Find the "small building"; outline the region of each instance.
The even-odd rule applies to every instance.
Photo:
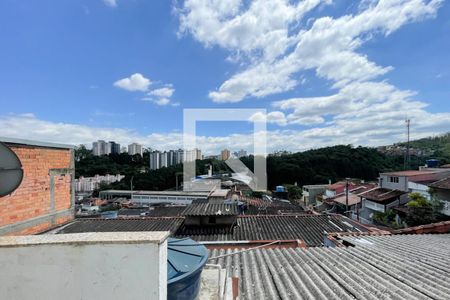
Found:
[[[168,204],[190,204],[193,200],[198,199],[207,199],[210,193],[209,191],[149,191],[141,190],[137,191],[123,190],[107,190],[99,192],[99,197],[103,199],[112,199],[120,197],[123,197],[131,200],[132,203],[137,203],[141,205],[157,204],[161,204],[165,203]]]
[[[302,200],[305,205],[313,205],[317,203],[317,197],[324,194],[325,191],[328,185],[324,184],[325,185],[304,185],[302,189]]]
[[[236,221],[238,213],[238,208],[236,204],[228,204],[198,203],[188,205],[181,215],[185,217],[184,225],[189,226],[229,226],[233,225]]]
[[[397,190],[408,192],[412,192],[410,190],[409,182],[431,182],[439,180],[450,176],[450,169],[440,168],[425,168],[420,170],[411,170],[394,172],[380,173],[379,183],[380,187],[388,189]]]
[[[0,196],[0,235],[25,235],[39,233],[61,224],[65,223],[73,219],[75,214],[74,174],[74,147],[70,145],[42,142],[10,138],[0,138],[0,143],[15,154],[20,162],[23,172],[23,178],[17,189],[5,196]]]
[[[216,189],[212,191],[208,197],[209,202],[212,203],[222,203],[223,201],[231,198],[231,190],[229,189]]]
[[[429,185],[429,188],[434,192],[434,196],[445,204],[441,212],[443,214],[450,216],[450,177],[449,177],[442,179],[433,183]]]
[[[384,213],[391,208],[399,206],[408,202],[408,193],[405,191],[388,189],[379,187],[359,194],[358,195],[361,199],[362,206],[359,212],[359,217],[361,222],[367,224],[371,224],[373,215],[376,212],[380,212]]]

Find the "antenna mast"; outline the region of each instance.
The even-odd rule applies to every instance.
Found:
[[[407,134],[407,141],[405,157],[404,164],[404,169],[406,170],[410,168],[410,119],[408,119],[406,120]]]

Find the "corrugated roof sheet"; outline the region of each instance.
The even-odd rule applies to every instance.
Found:
[[[356,224],[349,219],[340,215],[275,215],[263,215],[259,216],[242,216],[238,217],[236,226],[232,227],[198,227],[182,225],[174,235],[184,237],[188,236],[197,241],[231,241],[264,240],[294,240],[298,239],[302,240],[309,246],[324,246],[324,233],[339,232],[364,232],[368,230]]]
[[[133,217],[144,215],[149,212],[149,208],[123,208],[118,211],[118,215],[119,217],[124,216],[135,216]]]
[[[354,242],[357,247],[337,248],[291,248],[259,249],[211,260],[210,263],[218,263],[228,270],[228,276],[239,277],[239,299],[379,299],[449,299],[450,291],[450,269],[450,234],[442,235],[406,235],[365,237],[344,237],[350,242]],[[237,249],[211,250],[210,257],[237,252]]]
[[[150,208],[148,216],[153,217],[176,217],[181,216],[182,212],[185,210],[186,206],[156,206]]]
[[[407,193],[399,190],[394,190],[383,188],[377,188],[358,194],[358,196],[374,201],[381,202],[382,202],[390,200],[395,199]]]
[[[247,215],[258,215],[262,214],[269,215],[285,214],[296,213],[301,213],[305,210],[299,205],[288,202],[274,200],[270,201],[259,199],[252,199],[243,201],[247,203],[247,208],[244,213]]]
[[[193,203],[188,205],[182,213],[182,215],[187,216],[207,216],[230,215],[237,215],[238,213],[237,204],[226,204],[222,203],[218,204],[210,203]]]
[[[429,185],[429,187],[443,189],[450,189],[450,177],[440,180],[435,182]]]
[[[183,218],[141,218],[137,219],[78,219],[68,225],[61,228],[57,233],[71,233],[94,232],[112,232],[135,231],[166,231],[175,232],[179,226],[183,223]]]

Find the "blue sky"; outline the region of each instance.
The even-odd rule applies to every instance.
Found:
[[[0,1],[0,79],[1,85],[0,136],[7,136],[77,144],[88,144],[97,139],[115,140],[123,144],[137,141],[153,148],[165,149],[181,145],[183,108],[266,108],[269,115],[254,117],[268,120],[269,151],[284,149],[295,151],[335,144],[378,145],[404,140],[404,118],[412,119],[414,138],[450,131],[450,11],[448,3],[439,1],[312,1],[197,1],[92,0],[80,1]],[[234,150],[250,147],[251,122],[211,123],[198,124],[199,144],[206,152],[213,153],[224,147]]]

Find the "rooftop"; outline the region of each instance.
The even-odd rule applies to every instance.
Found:
[[[236,204],[224,204],[202,203],[193,203],[186,207],[182,213],[183,216],[208,216],[229,215],[238,215],[238,210]]]
[[[435,182],[431,184],[429,184],[429,187],[433,188],[446,189],[450,190],[450,177],[448,177],[441,180]]]
[[[212,241],[216,242],[227,241],[303,240],[307,246],[314,247],[324,246],[324,238],[327,233],[346,232],[367,232],[366,228],[341,215],[276,215],[242,216],[237,217],[235,226],[217,227],[205,226],[201,227],[184,225],[182,217],[156,217],[113,219],[78,219],[56,230],[56,233],[106,232],[139,231],[170,231],[173,236],[180,237],[189,237],[198,241]]]
[[[371,190],[358,194],[358,196],[374,201],[378,202],[382,202],[395,199],[404,194],[406,194],[407,193],[399,190],[394,190],[383,188],[376,188]]]
[[[307,246],[324,246],[324,233],[339,232],[366,232],[367,230],[349,219],[341,215],[262,215],[258,216],[239,216],[235,227],[190,227],[182,225],[175,234],[177,237],[186,237],[188,236],[197,241],[241,241],[272,240],[303,240]]]
[[[346,205],[346,200],[347,202],[346,195],[341,195],[335,198],[325,199],[325,201],[335,202],[341,204]],[[361,201],[360,197],[354,194],[349,194],[348,197],[348,205],[351,206],[356,204],[360,202]]]
[[[391,298],[396,299],[447,299],[450,292],[449,270],[450,234],[440,235],[410,235],[347,237],[343,238],[356,247],[319,248],[260,249],[238,253],[238,249],[216,249],[211,251],[210,256],[214,257],[226,254],[230,256],[213,259],[209,262],[219,264],[228,270],[229,276],[238,277],[238,286],[240,299],[367,299]]]
[[[209,196],[210,197],[227,197],[227,195],[232,191],[228,189],[215,189],[214,192],[213,190]]]
[[[172,233],[176,231],[179,226],[183,223],[183,218],[144,218],[134,219],[128,218],[130,219],[78,219],[59,229],[56,233],[71,233],[94,232],[132,232],[141,231],[169,231]]]
[[[50,148],[75,149],[75,146],[67,144],[53,143],[49,142],[33,141],[34,140],[21,139],[5,137],[0,137],[0,142],[2,142],[12,144],[26,145]]]
[[[425,169],[421,170],[414,170],[398,171],[392,172],[380,173],[380,175],[397,176],[413,176],[422,175],[439,173],[444,172],[448,172],[448,170],[444,169]]]
[[[137,190],[131,191],[129,190],[103,190],[105,191],[101,191],[101,193],[115,195],[113,194],[124,195],[124,194],[131,195],[172,195],[177,196],[190,195],[207,197],[210,193],[207,191],[159,191]]]

